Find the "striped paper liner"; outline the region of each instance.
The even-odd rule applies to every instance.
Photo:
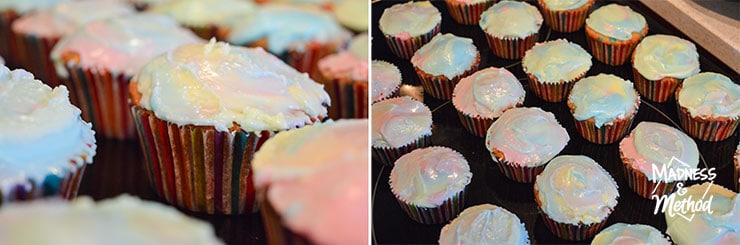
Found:
[[[537,1],[546,24],[548,26],[555,31],[565,33],[569,33],[577,31],[585,24],[585,20],[589,13],[589,11],[595,0],[590,0],[578,9],[566,10],[553,10],[549,8],[544,0],[539,0]]]
[[[329,117],[333,119],[348,118],[368,118],[368,81],[349,81],[345,79],[330,78],[324,75],[325,78],[321,80],[324,85],[324,90],[326,90],[331,99],[331,105],[328,109]]]
[[[491,149],[490,153],[493,160],[497,165],[502,174],[503,174],[508,178],[514,181],[522,183],[533,183],[535,180],[537,175],[544,171],[546,164],[543,164],[539,166],[530,167],[528,166],[517,166],[519,165],[505,160],[502,153],[496,149]],[[502,157],[496,156],[501,155]]]
[[[339,49],[340,44],[328,43],[320,43],[316,41],[312,41],[307,44],[303,51],[289,50],[281,57],[286,63],[294,68],[298,71],[308,73],[311,78],[315,80],[321,80],[321,75],[318,68],[318,64],[319,60],[331,54],[336,53]]]
[[[478,3],[474,3],[472,4],[454,0],[445,0],[448,7],[449,12],[455,22],[464,25],[477,25],[479,22],[481,14],[487,9],[493,5],[497,1],[489,0]]]
[[[700,140],[712,142],[722,141],[731,137],[737,129],[740,122],[738,118],[733,119],[731,118],[713,118],[705,119],[698,117],[692,117],[687,109],[676,103],[678,108],[678,117],[681,125],[685,132],[689,135]]]
[[[527,71],[528,80],[530,87],[536,96],[548,102],[562,102],[568,95],[575,84],[577,82],[585,76],[586,72],[582,74],[570,81],[548,82],[544,82],[540,81],[537,77]]]
[[[440,32],[441,27],[441,23],[438,23],[431,31],[426,33],[419,36],[415,36],[410,38],[404,38],[398,37],[391,35],[384,35],[387,43],[392,53],[401,58],[406,59],[410,59],[417,50],[427,43],[436,35]]]
[[[372,157],[375,159],[388,166],[394,166],[396,160],[403,155],[412,151],[418,148],[423,148],[431,145],[431,134],[427,135],[423,135],[418,138],[414,141],[398,148],[386,147],[380,147],[372,146]]]
[[[662,103],[667,101],[672,98],[677,87],[682,83],[683,79],[679,79],[670,77],[666,77],[658,80],[653,81],[648,79],[641,75],[637,69],[632,68],[634,76],[634,83],[635,87],[640,94],[647,99],[655,102]]]
[[[534,189],[535,200],[537,204],[539,212],[547,228],[556,236],[563,239],[571,241],[582,241],[593,237],[607,224],[608,216],[599,223],[587,224],[582,224],[576,225],[558,222],[552,219],[542,210],[538,192],[536,185],[535,184]],[[609,216],[610,215],[613,210],[610,210]]]
[[[465,194],[468,186],[462,189],[462,190],[448,198],[439,206],[430,208],[426,207],[420,207],[405,200],[396,194],[396,192],[392,190],[400,206],[411,219],[422,224],[440,224],[445,223],[455,218],[465,207]],[[394,184],[389,183],[392,189]]]
[[[426,92],[433,97],[438,99],[449,100],[451,99],[454,88],[461,79],[470,75],[477,71],[480,61],[480,55],[476,53],[476,57],[472,66],[466,70],[462,73],[450,79],[443,75],[436,75],[429,74],[423,71],[419,68],[414,65],[414,69],[420,79],[421,84],[425,92]]]
[[[681,181],[676,181],[667,183],[662,181],[655,182],[650,180],[644,173],[637,169],[633,168],[630,159],[626,158],[620,148],[620,156],[622,160],[625,177],[630,188],[640,196],[647,199],[654,200],[652,195],[657,195],[659,199],[662,195],[669,195],[675,191],[678,183],[684,183]]]
[[[261,205],[262,204],[260,209],[268,244],[312,244],[306,237],[291,231],[290,229],[283,225],[282,217],[267,200],[265,202],[264,193],[260,194]]]
[[[596,126],[593,118],[581,121],[574,118],[574,122],[577,130],[582,137],[590,142],[598,144],[610,144],[619,140],[626,135],[631,125],[637,110],[634,111],[636,112],[623,118],[624,119],[619,118],[607,124],[605,124],[600,127]]]
[[[585,26],[586,33],[586,38],[590,51],[594,58],[603,63],[614,66],[618,66],[623,64],[631,57],[631,53],[639,42],[647,35],[648,29],[647,24],[641,33],[633,33],[633,38],[629,40],[624,41],[613,39],[598,33],[587,25]]]
[[[538,33],[535,33],[524,38],[511,38],[507,37],[501,38],[495,37],[487,33],[486,32],[487,41],[493,53],[497,56],[501,58],[508,59],[519,59],[523,57],[526,51],[533,47],[538,39]]]
[[[53,63],[50,57],[51,51],[54,46],[60,39],[59,37],[53,38],[40,37],[36,35],[32,34],[17,33],[17,48],[18,58],[22,63],[23,66],[37,78],[53,88],[61,84],[65,84],[57,74]],[[72,102],[76,102],[76,98],[71,100]]]
[[[32,200],[47,197],[59,197],[68,200],[75,199],[87,164],[83,162],[79,167],[75,160],[71,160],[67,170],[63,173],[58,174],[49,174],[42,182],[37,184],[36,181],[29,179],[20,183],[14,183],[9,192],[5,193],[0,188],[0,206],[6,203]],[[79,159],[84,159],[84,156]]]
[[[473,116],[458,110],[458,115],[461,121],[464,128],[470,133],[476,136],[481,137],[485,137],[488,129],[495,120],[491,118],[486,118],[478,116]]]
[[[0,54],[5,60],[7,65],[11,67],[21,65],[18,59],[18,49],[16,43],[17,38],[15,33],[12,29],[12,23],[21,16],[13,10],[6,10],[0,12]]]

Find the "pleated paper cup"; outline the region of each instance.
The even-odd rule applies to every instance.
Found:
[[[40,37],[34,34],[16,33],[16,50],[18,57],[23,67],[30,71],[36,77],[51,87],[55,87],[62,84],[67,84],[62,81],[57,74],[53,63],[50,58],[52,48],[57,44],[61,37]],[[71,101],[76,103],[76,96],[71,94]]]
[[[646,78],[636,69],[632,68],[634,76],[634,83],[635,87],[640,94],[647,99],[655,102],[662,103],[667,101],[673,98],[674,93],[679,85],[682,83],[683,79],[679,79],[671,77],[667,77],[656,80],[650,80]]]
[[[606,224],[609,216],[613,210],[610,210],[610,214],[598,223],[588,224],[581,224],[575,225],[573,224],[561,223],[550,218],[541,208],[542,204],[538,192],[536,184],[534,187],[534,192],[535,200],[537,204],[539,212],[547,228],[556,236],[562,239],[570,241],[582,241],[591,238],[597,234]]]
[[[665,195],[669,195],[675,191],[678,183],[684,183],[680,181],[667,182],[661,181],[656,182],[651,180],[641,171],[632,167],[631,160],[625,157],[620,147],[620,157],[622,161],[626,180],[630,188],[641,197],[648,199],[655,200],[652,195],[655,195],[659,198]]]
[[[537,41],[539,36],[537,32],[524,38],[502,37],[496,37],[486,32],[487,42],[494,55],[504,59],[519,59],[523,57],[526,51],[533,47]]]
[[[432,30],[426,33],[419,36],[414,36],[410,38],[406,38],[398,37],[391,35],[384,34],[387,43],[392,53],[399,57],[407,60],[411,58],[417,50],[427,43],[436,35],[440,32],[441,27],[441,23],[438,23]]]
[[[326,75],[324,75],[322,80],[320,80],[331,99],[332,104],[329,108],[329,117],[333,119],[348,118],[368,118],[368,81],[356,81],[345,78],[337,78]]]
[[[526,75],[527,73],[528,80],[530,87],[536,96],[548,102],[562,102],[569,94],[576,82],[585,77],[586,72],[569,81],[565,81],[551,82],[540,81],[537,77],[530,73],[524,68]]]
[[[467,188],[467,186],[460,191],[444,201],[441,205],[434,207],[421,207],[403,198],[396,194],[397,192],[392,190],[400,206],[411,219],[422,224],[443,224],[455,218],[465,207],[465,195]],[[392,189],[393,184],[389,183]]]
[[[532,183],[536,180],[536,176],[540,174],[545,168],[546,164],[531,167],[529,166],[522,166],[516,163],[511,162],[506,160],[504,154],[500,151],[494,148],[490,152],[492,158],[501,172],[503,174],[508,178],[514,181],[522,183]]]
[[[677,102],[678,117],[681,125],[685,132],[689,135],[700,140],[712,142],[722,141],[729,138],[734,134],[740,123],[740,118],[719,117],[707,118],[695,117],[690,114],[687,108],[683,107]],[[679,86],[675,93],[678,99],[679,94],[682,86]]]
[[[415,66],[414,69],[420,79],[421,84],[425,92],[435,98],[445,100],[451,100],[454,88],[461,79],[475,73],[478,69],[480,61],[480,54],[476,54],[476,58],[471,66],[461,74],[456,76],[451,79],[443,75],[433,75],[426,72]]]
[[[483,2],[477,3],[465,3],[460,1],[452,0],[445,0],[448,10],[454,21],[459,24],[466,25],[477,25],[480,19],[481,14],[487,9],[493,5],[496,1],[492,0],[488,0]]]
[[[17,38],[15,33],[12,29],[12,23],[21,16],[13,10],[6,10],[4,11],[0,11],[0,55],[6,60],[6,65],[13,66],[20,66],[18,58],[18,51],[16,43]]]
[[[11,188],[4,190],[0,188],[0,206],[7,203],[32,200],[49,197],[58,197],[67,200],[71,200],[77,197],[78,190],[87,164],[82,160],[88,157],[84,155],[70,160],[66,168],[59,173],[50,173],[44,178],[43,182],[39,183],[31,179],[10,184]],[[88,147],[94,148],[94,145],[89,144]]]
[[[472,115],[468,113],[461,111],[456,104],[455,106],[453,99],[453,105],[457,112],[463,126],[468,132],[476,136],[484,138],[486,136],[488,129],[497,118],[492,118],[484,117],[477,115]],[[509,109],[523,106],[523,96],[520,102],[513,106],[509,108],[505,108],[502,112]]]
[[[537,0],[538,4],[542,13],[545,24],[555,31],[565,33],[571,33],[576,31],[583,27],[585,20],[589,13],[589,11],[595,0],[590,0],[579,8],[570,10],[553,10],[549,8],[544,0]]]
[[[269,244],[313,244],[304,236],[296,233],[292,231],[285,226],[281,215],[277,213],[272,204],[266,201],[264,193],[259,194],[261,206],[261,214],[264,225],[265,233]]]
[[[640,33],[634,32],[632,39],[623,41],[614,39],[599,33],[594,30],[587,25],[585,27],[587,42],[592,55],[594,58],[603,63],[614,66],[618,66],[623,64],[630,59],[632,52],[640,41],[647,35],[648,29],[647,24],[645,27]]]
[[[372,157],[387,166],[391,167],[395,165],[395,161],[403,155],[412,151],[419,148],[423,148],[431,145],[431,134],[426,135],[422,135],[412,142],[407,144],[400,147],[386,147],[372,146]]]

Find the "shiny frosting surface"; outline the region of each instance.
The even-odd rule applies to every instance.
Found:
[[[539,108],[513,108],[504,112],[491,126],[488,130],[486,138],[486,146],[489,151],[495,149],[503,153],[505,161],[515,165],[531,167],[540,166],[545,164],[557,154],[564,149],[570,139],[567,132],[558,122],[554,115]]]
[[[184,25],[192,27],[203,27],[209,25],[214,25],[220,27],[226,26],[234,22],[243,21],[246,17],[256,13],[257,7],[251,1],[233,0],[176,0],[152,5],[147,11],[152,13],[166,15],[171,17]]]
[[[347,50],[341,51],[338,53],[327,56],[319,61],[318,66],[320,71],[325,77],[336,78],[342,78],[349,79],[353,81],[364,82],[368,82],[369,67],[368,63],[369,59],[368,53],[369,39],[367,33],[362,33],[353,38],[350,43]]]
[[[467,208],[448,224],[442,228],[439,240],[439,245],[472,244],[510,244],[514,245],[525,244],[529,244],[529,237],[524,225],[516,215],[501,207],[490,204],[482,204]]]
[[[388,99],[381,101],[372,105],[372,114],[371,137],[373,147],[392,148],[397,148],[412,143],[420,137],[426,135],[431,135],[432,119],[431,111],[426,105],[407,96]]]
[[[647,25],[644,17],[627,6],[624,6],[616,4],[610,4],[597,9],[590,14],[586,20],[586,24],[588,27],[601,34],[617,40],[629,40],[633,38],[633,33],[641,33],[646,26]]]
[[[704,72],[691,76],[683,81],[683,86],[679,94],[678,104],[687,109],[692,116],[704,118],[719,117],[726,117],[736,119],[740,116],[740,85],[736,84],[726,76],[721,74],[710,72]]]
[[[452,102],[456,109],[470,115],[486,118],[496,118],[500,117],[504,110],[515,107],[516,105],[524,102],[525,94],[524,89],[519,81],[514,75],[504,68],[488,67],[462,79],[454,88]]]
[[[601,73],[597,75],[584,78],[578,81],[574,86],[568,98],[568,102],[572,103],[574,107],[573,115],[575,119],[582,121],[594,118],[593,119],[597,127],[601,127],[605,125],[609,125],[615,120],[620,119],[624,119],[630,115],[635,114],[639,103],[639,96],[633,87],[632,83],[614,75]]]
[[[391,95],[401,85],[402,77],[400,70],[394,65],[388,62],[379,60],[373,60],[371,63],[372,68],[371,87],[371,100],[374,102],[378,101]]]
[[[648,225],[636,224],[616,223],[598,233],[593,239],[591,243],[593,245],[635,245],[639,244],[662,245],[670,245],[671,243],[660,231],[653,227]]]
[[[537,8],[525,2],[513,1],[504,0],[497,3],[482,13],[479,25],[483,31],[495,37],[503,38],[505,37],[524,38],[538,32],[543,22],[543,18]]]
[[[691,210],[683,214],[688,217],[693,214],[695,215],[691,221],[675,214],[672,218],[667,212],[665,216],[667,227],[666,232],[676,244],[740,244],[740,199],[736,193],[716,184],[710,185],[709,181],[703,183],[690,186],[686,188],[687,192],[682,195],[674,192],[676,202],[691,198],[695,204],[697,200],[706,201],[712,198],[710,206],[711,213],[704,211],[692,212]]]
[[[335,4],[333,11],[334,16],[340,24],[352,30],[356,31],[367,32],[369,24],[368,23],[368,15],[369,13],[368,8],[368,4],[366,1],[348,0],[342,0]]]
[[[577,44],[568,41],[564,39],[557,39],[557,40],[538,43],[533,47],[525,52],[522,62],[523,69],[528,73],[534,75],[540,82],[547,83],[557,83],[561,81],[569,82],[584,75],[590,68],[592,64],[591,55],[585,50]]]
[[[583,7],[587,2],[588,4],[589,0],[543,0],[543,1],[547,7],[549,9],[557,11],[572,10],[577,9]]]
[[[393,193],[403,201],[421,207],[436,207],[442,204],[446,200],[452,197],[464,189],[470,182],[473,175],[466,159],[459,153],[449,148],[434,146],[436,147],[419,148],[400,157],[396,162],[390,174],[390,187]]]
[[[475,64],[476,58],[479,56],[477,48],[473,45],[473,40],[469,38],[459,37],[449,33],[447,34],[438,34],[429,42],[416,51],[411,59],[412,64],[426,73],[436,76],[441,75],[451,79],[462,74]]]
[[[697,168],[699,161],[699,154],[697,146],[693,139],[678,129],[660,123],[644,121],[640,123],[633,129],[631,133],[620,142],[620,152],[629,160],[632,167],[644,173],[648,179],[655,181],[665,181],[667,176],[654,173],[653,166],[661,169],[663,165],[670,169],[684,169]],[[674,157],[681,162],[672,159]]]
[[[634,54],[633,67],[643,76],[648,79],[653,81],[668,77],[684,79],[696,74],[700,71],[698,54],[695,45],[689,41],[674,36],[659,34],[648,36],[641,41],[635,49]]]
[[[416,2],[410,1],[409,2],[396,4],[384,10],[379,21],[379,28],[383,34],[401,37],[405,37],[409,38],[422,35],[431,31],[435,26],[441,22],[441,14],[437,8],[432,5],[429,1],[420,1]]]
[[[21,15],[25,14],[32,11],[39,9],[48,8],[57,4],[61,2],[65,2],[70,0],[0,0],[0,11],[12,10]]]
[[[135,13],[135,9],[128,4],[122,1],[106,1],[84,0],[82,1],[66,1],[44,9],[30,13],[13,22],[12,28],[15,32],[20,33],[32,34],[41,37],[61,37],[72,32],[82,25],[91,21],[117,16],[126,15]]]

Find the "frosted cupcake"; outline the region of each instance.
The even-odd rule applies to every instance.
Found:
[[[522,61],[522,68],[527,75],[530,86],[535,94],[542,99],[549,102],[560,102],[564,100],[576,82],[585,76],[592,64],[590,55],[581,47],[564,39],[559,39],[537,44],[526,52]]]
[[[396,161],[390,175],[389,185],[392,192],[397,199],[401,207],[409,216],[413,220],[423,224],[435,224],[444,223],[452,219],[460,213],[465,202],[465,192],[473,175],[466,159],[458,152],[446,147],[428,147],[417,149],[404,155]]]
[[[564,149],[570,139],[567,132],[558,122],[552,113],[544,111],[538,108],[514,108],[506,111],[488,129],[486,137],[486,147],[490,152],[493,160],[504,175],[512,180],[523,183],[530,183],[535,181],[535,177],[545,169],[545,165],[555,156]]]
[[[510,244],[514,245],[525,244],[529,244],[529,235],[524,225],[516,215],[501,207],[489,204],[483,204],[467,208],[450,223],[446,225],[442,228],[438,242],[441,245],[470,244]]]
[[[488,43],[494,55],[506,59],[518,59],[525,55],[525,51],[533,47],[538,38],[538,34],[542,24],[543,20],[542,16],[536,7],[524,2],[504,0],[497,3],[482,13],[479,25],[486,35]]]
[[[368,82],[369,60],[368,51],[369,41],[367,33],[363,33],[353,38],[347,49],[338,53],[327,56],[319,61],[318,65],[319,71],[323,79],[319,79],[324,85],[334,103],[329,109],[329,116],[334,119],[343,118],[368,118]]]
[[[195,34],[204,39],[209,39],[217,36],[218,32],[223,29],[228,29],[232,23],[244,21],[244,19],[257,13],[257,7],[251,1],[233,0],[176,0],[151,5],[146,12],[168,16],[174,19],[183,26],[192,30]]]
[[[154,58],[144,66],[131,81],[129,89],[133,106],[132,111],[151,182],[158,194],[167,202],[192,211],[225,214],[238,214],[257,210],[251,177],[250,165],[252,157],[262,144],[276,132],[298,128],[325,119],[330,100],[322,86],[263,50],[256,48],[232,47],[225,43],[212,41],[207,44],[192,44],[184,45]]]
[[[740,202],[738,194],[721,186],[707,182],[690,186],[686,188],[686,192],[681,195],[677,192],[672,195],[676,203],[685,201],[690,198],[691,203],[702,204],[705,202],[711,201],[709,205],[709,211],[705,210],[689,211],[682,213],[682,216],[675,213],[665,212],[665,218],[667,226],[666,232],[675,244],[737,244],[740,239]],[[684,217],[694,217],[690,220]]]
[[[661,232],[652,226],[639,224],[634,224],[616,223],[603,230],[596,235],[590,244],[593,245],[629,244],[642,244],[665,245],[670,245],[671,243]]]
[[[690,135],[698,139],[705,141],[722,141],[732,136],[736,130],[738,126],[740,118],[740,86],[725,76],[720,74],[709,72],[704,72],[692,76],[686,79],[676,90],[676,96],[678,111],[680,122],[684,130]]]
[[[55,196],[67,199],[75,198],[86,166],[92,163],[96,150],[95,132],[91,128],[91,124],[80,119],[80,110],[69,102],[67,88],[63,86],[52,88],[35,79],[32,74],[20,69],[11,71],[6,66],[0,66],[0,129],[0,165],[0,205],[20,201]]]
[[[425,91],[435,98],[448,100],[452,98],[452,93],[455,86],[460,80],[476,71],[480,62],[480,55],[471,38],[458,37],[452,34],[441,34],[436,36],[428,43],[415,52],[411,61]]]
[[[657,102],[665,102],[673,97],[674,93],[683,80],[695,74],[700,73],[699,60],[695,45],[689,41],[673,36],[658,34],[647,37],[636,46],[632,61],[635,87],[640,94],[649,100]]]
[[[372,69],[371,86],[371,100],[373,104],[382,100],[399,96],[399,92],[402,81],[402,76],[400,71],[394,64],[380,60],[373,60],[371,64]]]
[[[346,28],[355,32],[368,32],[368,25],[369,15],[368,4],[366,1],[346,0],[341,0],[336,3],[332,9],[332,12],[335,18],[340,24]]]
[[[479,71],[469,76],[464,78],[455,86],[452,97],[452,103],[456,110],[465,129],[469,132],[479,137],[485,137],[487,130],[494,121],[501,116],[503,112],[509,109],[522,106],[525,98],[525,92],[522,86],[516,77],[504,68],[491,67]]]
[[[648,34],[648,26],[643,16],[628,7],[615,4],[609,4],[593,11],[586,20],[586,25],[585,29],[587,42],[593,56],[599,61],[606,64],[614,66],[622,65],[629,60],[633,50],[638,43]]]
[[[553,158],[542,173],[538,175],[534,185],[534,195],[541,215],[547,228],[558,237],[571,241],[579,241],[591,238],[605,225],[609,216],[617,204],[618,192],[618,186],[611,176],[599,164],[589,157],[580,155],[576,156],[564,155]]]
[[[466,25],[476,25],[480,21],[480,17],[483,12],[495,3],[495,0],[445,0],[448,10],[454,21],[459,24]]]
[[[9,1],[0,1],[0,41],[0,56],[5,57],[9,65],[14,66],[20,66],[19,58],[16,33],[11,30],[12,23],[20,17],[39,9],[48,8],[58,3],[67,1],[69,0],[36,0],[14,1],[7,0]]]
[[[589,77],[580,80],[575,84],[568,98],[568,106],[574,118],[576,128],[581,136],[592,143],[603,144],[609,144],[620,140],[627,132],[639,108],[640,102],[640,98],[630,82],[613,75],[604,73]]]
[[[574,0],[570,1],[552,0],[538,0],[537,2],[544,17],[545,24],[555,31],[567,33],[575,32],[583,27],[586,18],[595,0]]]
[[[379,21],[379,29],[383,34],[392,53],[404,59],[410,59],[418,49],[431,40],[436,35],[440,32],[441,24],[441,12],[428,1],[409,2],[396,4],[384,10]]]
[[[390,166],[401,156],[415,149],[425,147],[431,145],[432,125],[432,115],[430,110],[426,105],[407,96],[383,100],[372,105],[372,122],[371,131],[372,153],[374,158],[382,163]]]

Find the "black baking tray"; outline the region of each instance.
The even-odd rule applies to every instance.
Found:
[[[533,185],[514,182],[501,174],[484,145],[484,139],[469,134],[462,126],[455,109],[449,101],[439,100],[424,94],[424,102],[433,112],[432,144],[449,147],[462,153],[469,162],[473,176],[466,195],[466,207],[487,203],[503,207],[517,215],[525,225],[532,243],[549,244],[575,243],[557,238],[547,229],[537,210],[533,192]],[[486,41],[485,35],[478,26],[462,26],[453,21],[443,1],[432,1],[442,14],[442,24],[441,33],[452,33],[458,36],[472,38],[481,55],[480,70],[491,66],[505,67],[520,80],[526,91],[525,107],[538,107],[553,113],[562,126],[566,128],[571,139],[560,155],[587,155],[603,166],[617,182],[620,195],[617,206],[607,221],[607,226],[618,222],[648,224],[665,233],[666,225],[662,212],[654,216],[655,201],[642,198],[633,192],[626,182],[618,152],[618,143],[599,145],[588,142],[579,135],[575,129],[572,116],[565,102],[551,103],[541,100],[530,90],[519,60],[504,60],[493,55]],[[388,181],[390,168],[373,159],[372,170],[372,230],[373,244],[428,244],[437,243],[440,231],[444,224],[424,225],[411,220],[400,207],[389,188]],[[713,143],[696,140],[701,156],[699,166],[715,167],[718,175],[714,183],[733,190],[733,155],[738,142],[738,131],[728,139]],[[410,62],[397,57],[391,53],[377,24],[384,9],[401,1],[379,1],[372,4],[372,56],[374,60],[385,60],[398,66],[402,73],[403,83],[421,89],[418,78]],[[675,102],[657,103],[643,100],[632,126],[642,121],[653,121],[679,128]],[[691,40],[656,14],[637,1],[610,1],[596,1],[592,9],[611,3],[626,5],[645,16],[649,27],[649,34],[668,34]],[[740,79],[735,72],[697,45],[700,56],[700,70],[724,74],[737,83]],[[602,73],[613,74],[630,81],[634,80],[630,62],[620,66],[609,66],[592,58],[593,65],[586,76]],[[563,38],[578,44],[588,51],[584,29],[568,34],[551,31],[543,22],[539,42]],[[589,239],[577,243],[590,243]]]

